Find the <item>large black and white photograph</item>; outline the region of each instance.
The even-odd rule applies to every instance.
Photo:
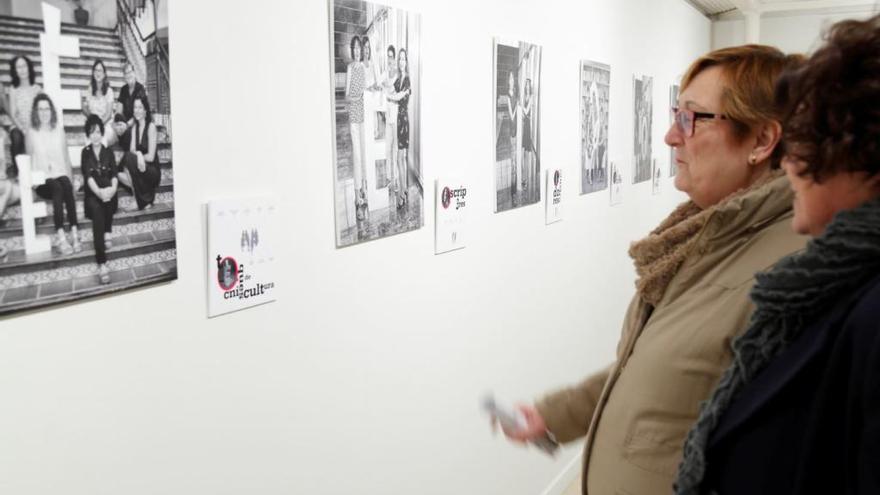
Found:
[[[496,38],[494,42],[494,82],[493,89],[495,168],[496,202],[496,213],[536,203],[541,200],[540,134],[540,93],[541,47],[533,44]]]
[[[0,151],[0,315],[176,279],[177,273],[171,142],[170,86],[167,0],[0,1]]]
[[[674,120],[674,116],[671,109],[678,107],[678,98],[680,90],[680,84],[671,84],[669,90],[670,119],[669,124],[671,126]],[[673,177],[677,174],[678,168],[676,163],[674,154],[675,150],[673,147],[669,147],[669,177]]]
[[[622,201],[622,189],[623,177],[620,169],[617,163],[611,161],[609,169],[610,171],[609,175],[610,183],[609,191],[610,205],[613,206],[620,204]]]
[[[650,180],[652,176],[652,167],[651,163],[652,153],[652,124],[653,102],[652,96],[653,80],[652,76],[633,76],[633,85],[634,136],[633,143],[633,184]]]
[[[333,126],[334,146],[334,178],[336,245],[342,247],[422,228],[424,192],[420,151],[420,14],[360,0],[331,0],[330,33],[332,58],[331,65],[334,96]]]
[[[580,134],[581,190],[581,195],[606,189],[608,183],[607,173],[608,169],[608,133],[610,82],[610,65],[585,60],[581,60],[580,66]]]

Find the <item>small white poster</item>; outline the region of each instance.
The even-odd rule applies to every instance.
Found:
[[[617,162],[612,162],[610,166],[611,173],[610,196],[610,206],[619,205],[622,201],[622,196],[621,187],[623,182],[623,178]]]
[[[552,170],[547,170],[545,179],[546,187],[545,191],[546,205],[546,226],[562,220],[561,204],[562,198],[562,172],[557,168]]]
[[[443,180],[437,179],[435,185],[435,255],[459,249],[464,248],[466,239],[464,233],[466,226],[467,188],[459,181]]]
[[[661,192],[661,188],[662,174],[657,162],[656,157],[652,161],[652,195],[659,195]]]
[[[277,199],[271,195],[253,198],[210,201],[207,205],[207,242],[208,316],[213,317],[275,300],[276,259],[273,252],[276,244],[278,210]]]

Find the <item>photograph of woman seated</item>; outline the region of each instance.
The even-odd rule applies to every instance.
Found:
[[[72,167],[69,156],[67,139],[54,104],[48,95],[41,93],[34,98],[32,109],[31,127],[26,136],[26,152],[31,158],[32,171],[44,173],[46,179],[44,184],[38,186],[34,189],[39,196],[52,202],[54,226],[56,230],[56,236],[52,244],[61,254],[66,255],[82,251],[82,245],[79,238],[77,212],[72,182]],[[69,229],[69,240],[64,228],[65,210]]]
[[[129,150],[124,155],[119,165],[119,181],[132,191],[136,202],[127,209],[132,210],[143,210],[152,208],[161,177],[157,152],[157,129],[152,120],[149,103],[146,96],[135,97],[133,103],[133,110],[134,122],[129,131],[130,135],[122,141],[129,142]]]
[[[85,187],[84,204],[84,212],[86,217],[92,220],[92,229],[95,257],[99,270],[99,277],[102,284],[108,284],[110,280],[110,273],[107,265],[106,250],[112,247],[110,236],[112,232],[113,216],[116,212],[118,203],[117,192],[118,183],[117,174],[117,166],[114,153],[103,144],[105,133],[104,123],[99,116],[93,114],[88,117],[84,128],[89,144],[83,148],[81,156],[81,171]]]

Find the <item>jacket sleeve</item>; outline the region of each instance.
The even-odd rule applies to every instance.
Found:
[[[563,443],[575,440],[586,435],[600,396],[609,375],[611,367],[610,366],[584,379],[577,385],[559,390],[546,396],[535,405],[549,429],[558,441]]]

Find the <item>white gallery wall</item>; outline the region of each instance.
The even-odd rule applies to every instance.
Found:
[[[433,201],[433,179],[448,176],[467,178],[470,228],[467,249],[433,256],[433,211],[425,211],[425,227],[418,231],[339,250],[335,249],[328,5],[323,0],[175,2],[169,4],[174,141],[174,175],[179,281],[0,320],[0,493],[21,495],[186,494],[526,495],[559,493],[578,473],[579,446],[564,450],[555,460],[492,436],[477,401],[489,389],[505,400],[528,400],[604,366],[612,359],[625,307],[634,291],[634,270],[626,253],[630,242],[645,235],[683,198],[666,176],[669,152],[662,139],[668,124],[668,87],[711,42],[710,22],[682,0],[575,0],[396,1],[393,6],[422,12],[422,151],[427,205]],[[542,168],[562,168],[566,183],[563,222],[544,226],[544,204],[493,214],[492,35],[516,38],[542,45]],[[276,302],[211,320],[206,319],[204,203],[209,199],[277,193],[283,214]],[[610,157],[625,170],[622,205],[610,208],[608,191],[578,197],[578,60],[584,58],[611,64]],[[664,169],[663,193],[652,197],[650,181],[632,186],[632,74],[654,75],[653,153]]]
[[[760,43],[775,46],[787,53],[809,53],[821,44],[821,35],[825,29],[834,23],[846,19],[866,19],[878,11],[875,6],[865,1],[866,5],[823,9],[819,10],[796,12],[776,12],[763,14],[759,25]],[[745,21],[738,12],[724,15],[712,22],[712,48],[719,48],[744,44],[746,40],[746,32]]]

